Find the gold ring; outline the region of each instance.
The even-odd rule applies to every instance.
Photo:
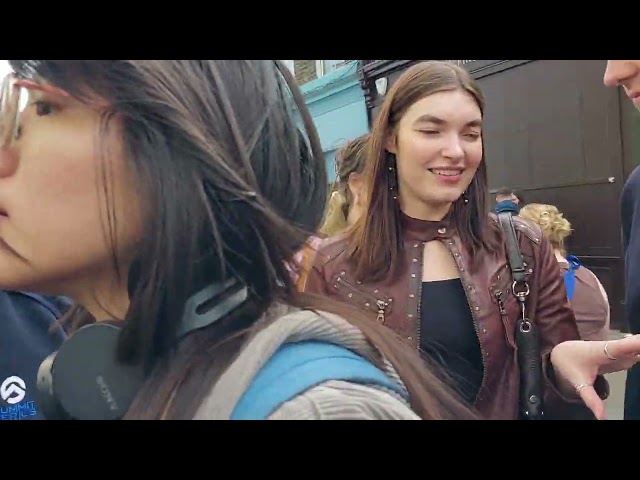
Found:
[[[605,354],[609,359],[613,361],[617,360],[617,358],[610,355],[610,354],[608,351],[608,343],[610,342],[606,342],[604,346],[604,352]]]

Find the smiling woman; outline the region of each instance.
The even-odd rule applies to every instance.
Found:
[[[455,90],[435,93],[420,100],[410,106],[398,124],[396,129],[388,138],[386,150],[395,156],[399,188],[399,200],[402,210],[409,216],[424,220],[441,220],[449,210],[453,202],[458,201],[472,181],[482,160],[483,148],[481,137],[482,114],[480,108],[473,95],[465,91]]]
[[[364,191],[370,192],[365,213],[351,231],[322,243],[307,281],[306,291],[346,300],[369,314],[371,319],[387,326],[423,354],[428,363],[436,363],[448,372],[444,378],[486,419],[515,419],[525,415],[526,402],[521,405],[519,393],[520,374],[515,324],[523,308],[515,294],[505,244],[505,234],[487,208],[487,175],[482,134],[484,103],[482,92],[466,70],[449,62],[422,62],[405,71],[389,91],[374,124],[368,147]],[[579,338],[574,315],[568,303],[552,247],[539,230],[514,217],[517,242],[526,264],[526,308],[530,319],[538,323],[540,334],[540,359],[546,384],[545,404],[547,418],[563,418],[583,409],[577,392],[586,399],[583,386],[594,384],[596,370],[573,370],[569,381],[559,373],[569,357],[558,356],[556,346]],[[600,417],[602,405],[590,387],[592,411]],[[604,396],[602,377],[598,377],[597,389]],[[572,348],[585,349],[593,346],[578,342]],[[576,392],[571,384],[582,387]]]

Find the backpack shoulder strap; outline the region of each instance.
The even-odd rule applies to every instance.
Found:
[[[569,267],[567,271],[564,275],[564,281],[568,300],[571,301],[573,297],[575,288],[575,270],[580,269],[581,264],[578,258],[572,255],[566,258],[569,264]]]
[[[570,302],[572,300],[575,288],[575,273],[574,269],[570,267],[566,273],[565,271],[564,278],[565,287],[567,294],[567,298]]]
[[[305,391],[329,380],[339,380],[383,386],[407,398],[408,394],[404,388],[365,358],[347,349],[334,344],[318,341],[305,341],[283,345],[270,359],[256,375],[236,406],[231,416],[231,420],[264,420],[281,405]]]

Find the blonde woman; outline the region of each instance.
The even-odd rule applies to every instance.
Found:
[[[319,236],[310,237],[305,246],[296,256],[295,261],[300,274],[296,276],[296,284],[299,290],[303,291],[305,287],[307,274],[311,266],[314,256],[324,237],[331,237],[340,233],[355,223],[362,213],[363,195],[363,185],[362,174],[364,167],[364,151],[370,134],[365,134],[350,141],[337,152],[335,161],[336,169],[336,177],[323,223],[319,230]]]
[[[568,296],[575,314],[576,320],[581,338],[585,340],[608,340],[610,319],[610,309],[607,295],[601,283],[593,272],[581,264],[578,258],[574,256],[568,256],[564,245],[572,230],[571,224],[555,206],[543,204],[528,204],[520,210],[520,217],[533,222],[541,228],[545,236],[553,246],[555,255],[559,263],[561,272],[564,277]]]
[[[365,134],[351,141],[336,154],[336,177],[326,216],[320,231],[322,235],[329,237],[337,234],[354,224],[362,213],[363,187],[362,173],[365,165],[364,156],[365,149],[369,138],[369,134]]]

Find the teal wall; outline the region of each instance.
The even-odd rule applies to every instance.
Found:
[[[334,157],[337,150],[347,142],[369,131],[366,105],[363,92],[360,86],[357,72],[358,62],[353,60],[350,64],[320,78],[307,83],[300,87],[318,132],[327,164],[327,169],[330,183],[335,179]]]

